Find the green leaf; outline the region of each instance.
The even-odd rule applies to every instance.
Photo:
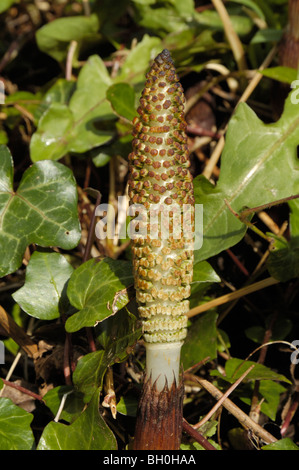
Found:
[[[102,60],[97,55],[89,57],[79,74],[76,89],[70,99],[68,104],[53,102],[41,117],[36,131],[32,137],[30,145],[30,154],[33,162],[44,159],[57,160],[69,152],[82,153],[93,148],[107,143],[115,133],[112,123],[115,119],[115,115],[112,111],[110,103],[106,98],[106,91],[112,83],[107,70]]]
[[[24,108],[30,113],[34,115],[40,104],[41,95],[39,91],[35,94],[25,91],[17,91],[5,97],[5,105],[8,106],[4,108],[6,113],[9,115],[13,113],[17,113],[22,116]],[[22,111],[15,106],[16,105],[21,107]]]
[[[78,361],[76,368],[73,374],[73,380],[74,384],[79,391],[84,394],[84,401],[88,402],[90,398],[95,392],[98,387],[102,388],[102,383],[104,375],[109,364],[106,359],[105,350],[99,350],[92,352],[85,355]]]
[[[93,14],[89,16],[77,16],[61,18],[58,18],[41,27],[36,34],[36,38],[37,44],[40,50],[48,54],[58,61],[62,61],[66,58],[70,41],[75,41],[79,42],[85,40],[95,39],[99,28],[99,23],[97,15]]]
[[[297,70],[289,67],[283,66],[276,66],[278,67],[273,67],[262,70],[260,73],[265,76],[281,82],[290,84],[297,79]]]
[[[204,295],[207,290],[212,284],[220,282],[220,278],[210,264],[206,261],[197,261],[199,251],[195,251],[194,254],[193,279],[191,284],[190,309],[198,305],[202,302],[205,302]]]
[[[131,121],[136,116],[135,101],[135,92],[133,88],[127,83],[117,83],[108,88],[107,93],[107,98],[111,103],[112,107],[117,115],[122,116]]]
[[[54,103],[59,104],[68,104],[70,98],[75,90],[76,84],[75,82],[63,78],[59,78],[44,94],[41,101],[37,107],[34,113],[35,118],[38,120],[40,119],[42,115],[50,106],[50,105]]]
[[[290,383],[292,382],[283,375],[277,373],[268,367],[267,367],[262,364],[257,363],[253,361],[244,361],[238,358],[233,358],[226,361],[225,368],[225,379],[232,383],[236,381],[242,374],[250,368],[250,366],[254,365],[254,368],[248,373],[243,381],[245,382],[253,380],[275,380]]]
[[[72,267],[66,260],[64,256],[58,253],[40,252],[36,251],[32,255],[26,270],[26,274],[25,285],[14,293],[12,296],[25,312],[33,317],[45,320],[51,320],[59,317],[63,310],[62,305],[66,304],[64,290],[65,286],[73,271]]]
[[[80,416],[85,405],[82,394],[71,386],[67,386],[58,386],[50,390],[44,395],[43,399],[48,408],[50,409],[54,416],[56,416],[64,396],[66,397],[64,404],[63,409],[60,415],[60,419],[70,423]]]
[[[251,32],[253,24],[252,20],[250,18],[240,15],[234,14],[234,12],[227,9],[229,14],[231,23],[234,30],[238,35],[242,37],[247,35]],[[207,10],[196,14],[196,20],[200,25],[214,29],[223,31],[223,24],[221,19],[217,11]]]
[[[299,450],[299,447],[289,438],[283,438],[285,439],[281,439],[275,442],[261,447],[261,450]]]
[[[81,265],[72,275],[68,284],[67,293],[70,303],[79,311],[67,319],[66,324],[66,330],[70,332],[77,331],[83,327],[94,326],[108,317],[114,314],[128,303],[129,299],[127,289],[133,282],[132,271],[131,264],[125,261],[106,258],[105,260],[99,261],[92,259]]]
[[[1,2],[0,9],[0,13],[2,13],[12,6],[14,4],[20,3],[19,2],[19,0],[2,0]]]
[[[273,330],[270,341],[275,341],[282,340],[291,332],[293,324],[288,318],[283,318],[277,321],[276,320]],[[257,344],[262,344],[266,332],[266,328],[256,325],[258,326],[252,326],[245,330],[246,336],[253,341],[259,343]]]
[[[282,35],[282,31],[278,29],[272,28],[265,28],[267,29],[262,29],[257,31],[253,37],[250,42],[250,44],[254,44],[269,43],[277,42],[281,39]],[[265,76],[268,76],[266,71]],[[263,71],[260,73],[264,74]],[[270,69],[265,69],[268,70],[272,70]],[[269,78],[273,78],[275,77],[271,77]]]
[[[298,237],[299,235],[299,198],[291,201],[288,204],[290,208],[290,227],[291,237]]]
[[[122,396],[120,400],[117,404],[117,412],[124,415],[129,416],[136,416],[138,404],[138,400],[136,397],[126,396]]]
[[[237,3],[239,3],[244,6],[247,7],[257,14],[258,17],[264,19],[265,19],[265,16],[263,12],[258,5],[257,2],[255,2],[251,0],[230,0],[230,2]]]
[[[284,340],[287,335],[291,332],[293,324],[291,320],[285,316],[285,312],[282,312],[282,315],[275,320],[274,324],[272,324],[272,317],[271,315],[265,318],[265,323],[263,326],[259,325],[253,326],[246,329],[245,332],[246,336],[257,343],[262,344],[267,330],[271,329],[271,337],[268,341],[275,341]]]
[[[298,237],[293,239],[289,242],[283,238],[273,236],[274,241],[270,255],[267,261],[267,267],[271,276],[283,282],[285,282],[290,279],[299,277],[299,246]]]
[[[85,410],[72,424],[68,425],[51,421],[44,430],[38,445],[37,450],[117,450],[117,444],[114,435],[106,424],[99,411],[99,391],[97,391]]]
[[[58,246],[66,250],[74,248],[80,240],[80,229],[77,211],[77,193],[76,184],[72,172],[65,166],[59,163],[48,161],[39,162],[26,169],[17,190],[13,190],[13,163],[11,155],[6,147],[0,145],[0,157],[1,161],[0,172],[0,251],[2,255],[0,263],[0,277],[15,271],[21,265],[23,255],[27,246],[31,243],[35,243],[44,247],[51,246]]]
[[[13,404],[11,400],[7,398],[0,398],[0,450],[32,450],[34,446],[34,437],[30,425],[33,419],[33,415],[32,414]]]
[[[190,0],[183,1],[177,0],[174,2],[154,2],[154,6],[142,4],[139,2],[135,2],[136,16],[136,21],[139,25],[156,32],[161,35],[167,33],[187,28],[192,19],[194,12],[194,2]]]
[[[271,276],[283,282],[285,282],[290,279],[299,277],[299,199],[288,202],[291,210],[290,215],[290,231],[291,237],[288,242],[283,236],[279,237],[273,234],[270,235],[274,240],[271,249],[270,254],[267,260],[267,267]]]
[[[221,281],[220,277],[218,275],[212,267],[207,261],[198,261],[198,257],[199,251],[194,252],[194,258],[193,275],[192,284],[197,285],[203,283],[210,283],[208,284],[216,283]]]
[[[103,349],[105,349],[109,364],[116,362],[121,362],[125,360],[130,349],[142,335],[142,329],[140,324],[136,320],[136,316],[128,310],[128,308],[133,309],[132,302],[128,306],[122,309],[114,316],[112,316],[99,324],[96,329],[97,336],[97,340]],[[135,303],[135,309],[137,313],[137,308]]]
[[[259,383],[259,394],[261,398],[261,412],[267,416],[274,421],[276,417],[279,405],[281,401],[281,396],[287,389],[280,384],[272,380],[261,380]],[[251,405],[254,383],[252,383],[252,387],[250,391],[250,394],[247,400],[240,396],[241,399],[250,406]]]
[[[66,105],[57,103],[53,103],[45,112],[42,116],[39,122],[37,131],[33,134],[30,145],[31,160],[34,162],[41,160],[59,160],[68,150],[68,141],[63,141],[63,136],[67,136],[71,134],[74,119],[72,113]]]
[[[187,336],[182,348],[181,358],[185,370],[186,369],[196,364],[207,357],[211,360],[217,357],[217,335],[216,322],[219,315],[214,311],[209,311],[199,316],[199,317],[189,328]]]
[[[9,139],[7,134],[4,130],[0,129],[0,145],[6,145],[8,143]]]
[[[244,103],[240,103],[228,127],[225,147],[222,154],[220,175],[216,188],[201,176],[194,179],[195,201],[203,205],[203,243],[198,255],[201,260],[207,259],[234,245],[242,239],[247,227],[229,209],[225,201],[229,203],[233,210],[239,213],[245,206],[252,207],[271,202],[298,193],[299,179],[299,173],[297,153],[299,117],[298,106],[292,103],[290,96],[286,102],[284,111],[279,121],[273,124],[265,124],[260,121],[252,110]]]
[[[149,67],[150,63],[163,48],[161,41],[158,37],[150,37],[149,35],[145,34],[140,42],[134,48],[130,50],[122,67],[119,76],[117,77],[117,81],[128,81],[132,84],[140,83],[144,84],[144,76],[147,71]]]
[[[115,315],[108,318],[96,327],[97,341],[103,349],[88,354],[81,358],[78,363],[73,375],[74,384],[85,396],[85,400],[89,400],[91,396],[98,387],[102,387],[102,383],[104,375],[108,366],[124,361],[128,356],[132,347],[140,337],[142,333],[141,327],[137,324],[135,316],[129,312],[124,308]]]

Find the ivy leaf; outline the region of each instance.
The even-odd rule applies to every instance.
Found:
[[[34,437],[30,425],[34,416],[13,403],[9,398],[0,398],[0,450],[32,450],[34,446]]]
[[[117,445],[116,440],[112,432],[106,424],[99,411],[99,391],[96,391],[87,407],[84,411],[72,424],[68,425],[52,421],[46,426],[44,430],[38,445],[37,450],[117,450]]]
[[[138,0],[133,1],[136,12],[136,22],[147,29],[159,31],[159,33],[172,32],[188,28],[195,14],[194,3],[192,0],[187,0],[183,1],[179,0],[175,2],[151,2],[141,2]]]
[[[129,302],[129,297],[126,289],[133,283],[132,269],[130,263],[120,260],[113,260],[106,257],[103,261],[99,261],[92,259],[84,263],[78,268],[73,273],[68,284],[67,293],[70,303],[79,311],[67,319],[65,327],[68,332],[72,332],[77,331],[84,327],[90,327],[102,321],[106,318],[114,314]]]
[[[16,0],[2,0],[0,7],[0,13],[2,13],[9,8],[15,3],[19,3],[19,0],[15,1]]]
[[[222,154],[220,175],[216,188],[201,176],[194,179],[194,186],[196,203],[203,204],[203,243],[198,255],[201,260],[207,259],[234,245],[242,239],[246,231],[246,226],[228,209],[225,199],[238,214],[245,206],[253,207],[280,199],[298,193],[299,181],[299,168],[297,154],[299,118],[298,105],[292,104],[290,95],[286,101],[284,112],[278,122],[271,124],[264,124],[245,103],[240,103],[228,127],[225,147]]]
[[[40,50],[48,54],[58,61],[63,61],[66,57],[68,51],[68,47],[71,41],[75,41],[80,42],[97,38],[97,32],[99,28],[99,23],[97,15],[93,14],[89,16],[77,16],[61,18],[58,18],[41,27],[36,34],[36,38],[37,44]]]
[[[60,419],[70,423],[80,416],[85,405],[82,394],[76,390],[73,386],[61,385],[49,390],[44,396],[43,399],[48,408],[49,408],[55,417],[58,411],[62,401],[63,396],[66,396],[63,409],[60,415]]]
[[[22,258],[26,248],[30,244],[35,243],[44,247],[51,246],[58,246],[66,250],[74,248],[80,240],[80,229],[77,211],[77,195],[76,184],[72,172],[65,166],[59,163],[48,161],[39,162],[26,169],[17,190],[13,190],[13,162],[9,151],[5,146],[0,146],[0,157],[1,161],[0,174],[0,250],[1,254],[0,269],[0,277],[15,271],[22,264]]]
[[[98,325],[96,329],[97,336],[97,340],[106,353],[107,358],[110,365],[113,362],[122,362],[127,357],[129,349],[132,347],[142,334],[142,329],[140,325],[136,320],[136,316],[125,308],[123,308],[114,316],[110,317],[106,320]],[[132,304],[134,301],[130,304],[130,311],[132,308]],[[135,303],[136,311],[137,315],[137,308]]]
[[[117,78],[118,81],[130,81],[130,83],[135,84],[142,83],[144,86],[144,75],[148,68],[150,63],[163,48],[161,39],[155,36],[150,36],[146,33],[136,46],[129,51],[125,61]]]
[[[71,135],[74,118],[67,105],[58,103],[52,103],[42,115],[39,121],[37,130],[33,135],[30,144],[30,150],[31,160],[34,162],[41,160],[59,160],[68,150],[68,140],[63,141],[63,136]]]
[[[271,233],[271,235],[274,240],[267,262],[267,267],[271,276],[283,282],[285,282],[293,278],[299,278],[299,199],[288,202],[291,210],[290,215],[290,230],[291,238],[288,242],[283,236],[279,237]]]
[[[263,399],[261,406],[261,412],[268,416],[271,420],[275,420],[279,404],[281,400],[281,395],[287,390],[281,384],[275,381],[271,380],[261,380],[259,383],[259,394]],[[250,406],[251,404],[254,385],[254,382],[252,382],[248,392],[248,396],[244,396],[241,389],[239,393],[237,392],[238,397],[245,403]]]
[[[79,74],[76,89],[69,100],[69,104],[58,102],[53,102],[40,118],[36,132],[33,134],[30,145],[30,154],[33,162],[44,159],[57,160],[61,158],[68,152],[81,153],[106,143],[111,139],[115,131],[111,123],[115,120],[115,115],[112,111],[110,103],[106,98],[106,91],[112,83],[106,67],[98,55],[90,56]]]
[[[14,293],[12,296],[26,313],[36,318],[44,320],[50,320],[60,317],[62,305],[65,301],[63,292],[65,286],[73,271],[72,266],[68,263],[63,255],[56,253],[40,252],[36,251],[32,255],[26,270],[26,274],[25,285]]]
[[[284,340],[287,335],[291,332],[293,324],[291,320],[283,316],[282,318],[278,318],[273,326],[271,337],[270,341],[275,341]],[[268,321],[265,327],[258,325],[247,328],[245,331],[246,336],[253,341],[259,343],[257,344],[262,344],[264,338],[267,327]]]
[[[295,80],[297,79],[297,70],[290,67],[280,66],[278,66],[276,67],[267,68],[260,72],[263,75],[270,78],[281,82],[290,84]]]
[[[138,399],[135,397],[126,396],[122,396],[117,404],[117,412],[124,415],[136,417],[138,405]]]
[[[197,262],[198,255],[199,251],[195,251],[194,254],[193,277],[191,285],[191,292],[189,300],[190,302],[190,309],[194,307],[199,305],[201,302],[205,302],[204,295],[209,288],[212,284],[220,282],[220,278],[210,264],[206,261],[201,261]]]
[[[231,358],[226,362],[225,367],[225,379],[232,383],[236,381],[250,366],[254,365],[254,367],[246,376],[243,381],[246,382],[253,380],[274,380],[286,382],[291,383],[284,375],[278,373],[267,367],[262,364],[257,363],[253,361],[244,361],[238,358]]]
[[[289,438],[284,438],[275,442],[261,447],[261,450],[272,450],[270,451],[277,450],[299,450],[299,447]]]
[[[74,384],[80,392],[84,393],[85,399],[87,402],[98,387],[102,388],[102,383],[104,375],[108,366],[124,361],[128,356],[130,350],[142,334],[141,328],[136,321],[136,317],[124,308],[115,315],[108,318],[96,327],[97,339],[102,349],[88,354],[81,358],[78,363],[73,375]]]
[[[99,350],[92,352],[85,355],[78,361],[76,368],[73,374],[73,380],[74,384],[79,391],[84,394],[84,399],[87,403],[97,388],[102,388],[102,383],[104,375],[109,364],[106,359],[104,350]]]
[[[122,116],[131,121],[136,116],[135,101],[135,92],[133,88],[127,83],[117,83],[108,88],[107,93],[107,97],[117,115]]]
[[[216,323],[218,316],[217,312],[213,311],[209,311],[201,315],[192,323],[192,327],[188,331],[187,337],[182,347],[182,351],[181,356],[184,369],[187,369],[195,364],[208,357],[212,361],[217,355],[217,332]]]
[[[44,112],[49,108],[51,104],[55,103],[60,104],[68,104],[70,98],[75,90],[76,86],[75,82],[63,78],[59,78],[44,94],[41,101],[34,112],[35,119],[39,120]]]

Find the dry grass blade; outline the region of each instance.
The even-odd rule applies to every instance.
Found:
[[[263,280],[244,287],[233,292],[226,294],[201,305],[190,310],[187,316],[190,318],[194,316],[204,312],[210,309],[231,301],[235,300],[264,288],[271,286],[280,282],[276,279],[270,277]]]
[[[234,30],[228,13],[226,9],[221,0],[211,0],[220,17],[222,21],[225,33],[232,50],[235,59],[240,70],[245,70],[247,67],[245,58],[245,54],[243,46],[238,36]]]

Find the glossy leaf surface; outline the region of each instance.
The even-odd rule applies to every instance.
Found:
[[[77,212],[77,195],[76,184],[72,172],[65,166],[59,163],[48,161],[39,162],[33,165],[26,170],[16,191],[13,188],[13,162],[7,147],[1,146],[0,151],[1,164],[0,171],[0,250],[1,254],[0,269],[0,277],[16,270],[21,264],[24,251],[29,244],[34,243],[43,246],[59,246],[65,249],[73,249],[78,243],[81,235]]]
[[[26,276],[25,285],[13,294],[14,299],[26,313],[36,318],[47,320],[58,318],[63,310],[63,303],[66,303],[64,289],[69,278],[73,272],[73,268],[66,260],[64,256],[58,253],[40,252],[34,252],[30,259],[26,272]]]
[[[94,259],[89,260],[76,269],[70,279],[67,290],[67,294],[71,304],[79,311],[67,319],[66,326],[67,331],[72,332],[76,331],[84,327],[93,326],[108,317],[115,314],[119,310],[128,303],[129,299],[126,289],[133,284],[132,272],[130,263],[123,261],[117,261],[107,258],[99,262]]]
[[[30,152],[32,161],[37,161],[42,159],[57,160],[69,152],[81,153],[106,143],[110,140],[115,132],[113,126],[107,126],[107,122],[114,120],[115,116],[106,97],[106,91],[112,83],[107,70],[101,58],[95,55],[90,57],[81,70],[77,80],[76,89],[70,99],[68,104],[53,102],[40,118],[37,130],[33,135],[30,145]]]
[[[116,450],[117,447],[115,437],[103,419],[99,411],[99,392],[96,392],[85,410],[72,424],[68,425],[52,421],[46,426],[39,442],[37,450]]]
[[[108,318],[96,327],[97,340],[102,348],[86,355],[79,361],[73,376],[74,383],[78,390],[83,393],[87,401],[97,388],[102,386],[103,378],[107,368],[114,363],[118,363],[124,361],[128,356],[132,348],[140,337],[142,333],[141,327],[136,321],[136,317],[124,308],[115,315]]]
[[[299,181],[299,167],[297,154],[299,118],[297,105],[293,104],[290,96],[286,102],[285,108],[280,120],[273,124],[264,124],[245,103],[240,103],[228,127],[225,146],[221,159],[221,170],[219,179],[215,187],[201,176],[195,178],[194,185],[196,203],[203,204],[203,244],[198,255],[200,259],[206,259],[236,244],[244,236],[247,227],[231,212],[225,201],[238,213],[245,207],[254,207],[293,195],[298,193]]]
[[[15,405],[9,398],[0,398],[0,450],[31,450],[34,445],[34,438],[32,430],[30,426],[33,418],[32,414]]]

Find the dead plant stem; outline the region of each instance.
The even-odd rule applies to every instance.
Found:
[[[217,402],[207,414],[203,419],[194,426],[197,429],[203,426],[216,412],[222,404],[224,401],[243,380],[255,366],[253,365],[252,365],[236,380],[234,384],[232,384],[229,388]]]
[[[250,431],[259,438],[267,444],[273,443],[277,441],[275,437],[255,422],[245,413],[228,398],[225,398],[222,404],[240,423],[246,430]],[[185,374],[185,380],[189,380],[199,384],[217,400],[219,400],[223,397],[223,393],[220,390],[207,380],[191,374]]]
[[[187,316],[190,318],[194,316],[204,312],[210,309],[218,306],[235,300],[264,288],[271,286],[280,282],[276,279],[270,277],[263,280],[244,287],[233,292],[224,295],[203,304],[194,308],[189,311]]]

